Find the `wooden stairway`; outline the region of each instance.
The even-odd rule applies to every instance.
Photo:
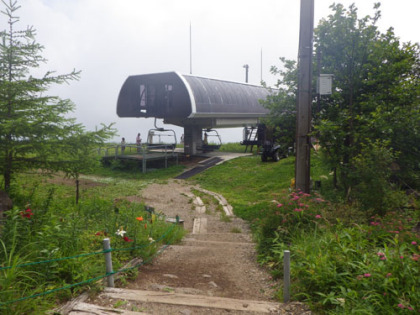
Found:
[[[119,300],[147,303],[151,303],[168,304],[181,306],[178,312],[182,314],[182,307],[199,307],[210,314],[215,314],[216,310],[226,311],[230,314],[239,314],[244,313],[263,314],[276,313],[279,309],[280,303],[261,301],[254,301],[217,297],[189,294],[183,294],[171,292],[164,292],[110,288],[106,288],[101,295],[102,298],[109,298]],[[108,308],[82,302],[78,302],[73,308],[69,315],[106,314],[149,314],[144,312],[138,312],[112,308]],[[234,313],[231,311],[241,311]]]
[[[222,222],[218,213],[213,210],[209,211],[199,199],[188,191],[182,191],[182,195],[192,200],[191,205],[192,209],[180,214],[186,221],[186,228],[191,232],[181,244],[169,246],[157,259],[156,263],[142,266],[138,277],[141,281],[129,284],[129,288],[107,288],[91,301],[87,295],[79,299],[73,300],[67,311],[59,311],[60,314],[80,315],[151,314],[211,315],[278,314],[311,314],[303,312],[288,311],[292,305],[272,302],[267,294],[269,284],[261,280],[268,277],[255,262],[255,245],[252,241],[247,225],[233,215],[231,207],[223,197],[201,189],[204,194],[213,196],[230,220]]]

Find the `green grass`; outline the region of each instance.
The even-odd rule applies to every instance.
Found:
[[[230,152],[241,153],[245,152],[245,150],[246,146],[244,146],[239,143],[226,143],[222,144],[219,150],[219,151],[224,152]],[[253,148],[255,149],[254,152],[256,149],[256,147]]]
[[[137,195],[143,188],[152,183],[161,183],[182,173],[184,166],[180,165],[175,165],[165,168],[153,169],[144,174],[134,163],[128,163],[121,169],[111,167],[98,166],[88,174],[84,174],[80,176],[80,180],[91,182],[87,188],[83,185],[81,187],[81,198],[104,198],[110,200],[126,196]],[[23,206],[31,199],[35,196],[45,199],[52,190],[56,198],[70,198],[75,196],[75,182],[69,180],[63,183],[59,180],[64,178],[64,174],[56,174],[52,176],[43,175],[38,173],[26,173],[24,174],[17,174],[12,193],[14,201],[18,205]]]
[[[157,243],[150,245],[150,238],[156,240],[167,232],[169,225],[161,218],[152,222],[152,217],[144,211],[144,204],[140,202],[129,202],[124,200],[124,196],[140,196],[140,191],[150,183],[163,182],[180,173],[182,167],[175,166],[143,174],[135,170],[124,169],[115,171],[105,168],[98,168],[89,174],[81,176],[82,185],[80,203],[75,205],[75,186],[73,181],[64,180],[62,173],[51,177],[37,172],[22,174],[17,174],[13,183],[11,196],[15,207],[6,214],[6,219],[0,227],[0,267],[10,266],[10,269],[0,270],[0,313],[11,314],[38,314],[52,308],[54,303],[68,299],[84,290],[85,286],[78,286],[40,297],[5,305],[9,301],[91,279],[104,273],[103,254],[21,268],[15,268],[19,264],[54,259],[98,251],[102,249],[102,238],[107,237],[111,238],[111,248],[119,248],[124,250],[113,252],[114,270],[118,270],[126,261],[139,256],[145,259],[154,255],[162,243],[175,242],[183,237],[184,231],[177,227]],[[115,234],[121,228],[126,231],[127,241]],[[24,216],[28,207],[34,215]],[[145,245],[143,248],[126,250],[126,248]],[[89,287],[95,287],[95,283],[90,283]],[[143,216],[143,221],[136,220]]]
[[[357,207],[357,203],[351,205],[340,202],[340,192],[332,189],[332,177],[328,168],[324,167],[319,156],[311,155],[311,180],[320,180],[323,185],[319,193],[336,202],[325,202],[315,191],[309,196],[295,193],[290,187],[291,180],[294,176],[294,158],[288,158],[276,163],[262,163],[258,156],[253,156],[232,160],[196,176],[191,180],[205,188],[222,194],[234,208],[235,214],[249,221],[258,244],[260,262],[271,268],[273,276],[281,278],[283,271],[282,259],[284,250],[290,250],[292,257],[292,299],[303,301],[319,314],[407,314],[420,311],[420,245],[420,237],[411,232],[412,225],[420,219],[418,210],[392,211],[395,209],[383,209],[387,215],[383,217],[369,215],[369,211],[364,211]],[[418,203],[414,202],[412,207],[418,207]],[[281,288],[278,296],[282,297]]]
[[[169,160],[168,161],[169,168],[164,168],[164,161],[149,161],[147,164],[147,172],[142,174],[142,163],[137,161],[129,160],[109,160],[106,164],[108,166],[99,165],[88,174],[91,175],[97,175],[103,177],[107,177],[127,179],[149,180],[164,179],[172,178],[179,174],[184,170],[184,166],[180,165],[175,165],[175,161]]]
[[[230,232],[233,233],[240,233],[238,234],[242,233],[242,229],[237,227],[233,227]]]
[[[420,285],[420,238],[411,232],[412,225],[419,220],[418,203],[413,203],[414,211],[407,209],[402,212],[391,212],[392,209],[384,209],[389,215],[372,217],[354,205],[324,201],[317,195],[306,196],[294,192],[290,186],[294,175],[294,157],[276,162],[261,162],[260,156],[249,156],[228,161],[193,177],[187,181],[223,195],[233,207],[236,215],[249,221],[258,245],[260,262],[271,268],[273,276],[282,278],[282,253],[286,248],[292,252],[292,298],[306,302],[320,314],[390,314],[420,310],[420,296],[417,289]],[[141,189],[154,182],[162,183],[182,172],[182,166],[174,166],[145,173],[132,168],[137,165],[117,162],[107,168],[99,167],[81,178],[96,183],[83,188],[80,205],[74,205],[74,186],[35,173],[18,175],[13,191],[14,208],[8,215],[5,225],[1,228],[0,253],[0,264],[13,267],[0,273],[0,302],[86,279],[101,271],[103,261],[91,262],[84,258],[71,262],[26,270],[18,270],[14,266],[20,263],[73,255],[78,253],[99,250],[102,237],[98,232],[106,232],[118,247],[129,246],[114,234],[122,226],[136,242],[146,242],[149,237],[156,238],[165,231],[166,225],[161,222],[150,227],[150,218],[143,210],[143,205],[122,200],[124,196],[140,196]],[[69,298],[80,289],[64,291],[52,297],[14,304],[1,310],[29,315],[34,307],[45,309],[56,300]],[[311,155],[311,178],[322,182],[321,194],[336,201],[337,191],[332,189],[330,170],[324,167],[319,156]],[[130,257],[131,252],[120,252],[116,268]],[[29,203],[34,215],[30,219],[21,215]],[[147,228],[135,220],[139,215],[149,220]],[[139,253],[149,258],[157,249],[153,248]],[[207,205],[215,201],[196,191]],[[171,237],[179,240],[184,233],[178,229]],[[239,229],[232,229],[231,233],[240,233]],[[221,220],[229,220],[221,213]]]
[[[217,167],[211,168],[204,172],[193,177],[191,180],[196,182],[204,188],[220,193],[227,198],[235,210],[235,214],[240,217],[249,220],[258,217],[260,209],[266,206],[282,196],[284,190],[291,188],[291,182],[294,177],[294,157],[283,159],[278,162],[262,162],[260,156],[249,156],[247,157],[239,158],[228,161]],[[313,181],[321,179],[322,185],[326,189],[331,186],[331,177],[328,171],[322,164],[319,156],[314,154],[311,156],[311,178]]]

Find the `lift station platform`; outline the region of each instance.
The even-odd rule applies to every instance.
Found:
[[[204,129],[255,126],[261,118],[268,114],[268,110],[260,104],[260,100],[266,99],[270,93],[269,89],[259,86],[242,83],[213,79],[190,75],[183,75],[176,72],[159,73],[128,76],[120,91],[117,103],[117,116],[122,117],[151,117],[163,119],[164,123],[184,127],[184,153],[190,155],[196,155],[198,150],[203,146],[202,133]]]

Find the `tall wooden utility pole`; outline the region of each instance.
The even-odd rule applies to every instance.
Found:
[[[312,80],[312,62],[313,42],[314,8],[314,0],[301,0],[300,21],[299,49],[298,54],[298,85],[296,129],[296,153],[295,176],[295,181],[296,189],[308,193],[310,192],[310,136],[309,136],[311,124]]]

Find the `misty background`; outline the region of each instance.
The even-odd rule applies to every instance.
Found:
[[[278,57],[297,60],[300,1],[272,0],[253,1],[249,0],[176,0],[118,0],[22,0],[17,2],[23,7],[15,13],[21,18],[15,29],[22,29],[33,25],[37,31],[36,41],[45,47],[42,55],[49,61],[34,73],[40,76],[50,69],[58,74],[70,72],[74,69],[82,71],[80,80],[52,88],[48,94],[70,99],[76,104],[76,110],[71,116],[91,130],[103,123],[107,124],[114,122],[119,135],[113,141],[118,141],[125,136],[127,143],[134,143],[138,131],[145,141],[148,130],[154,126],[154,118],[119,118],[116,114],[116,104],[120,88],[129,75],[174,71],[200,76],[240,82],[245,82],[245,64],[249,64],[249,83],[259,85],[262,79],[270,86],[274,86],[277,78],[270,74],[270,66],[279,65]],[[420,9],[420,0],[382,0],[382,17],[378,24],[381,32],[393,26],[396,34],[404,42],[420,42],[418,13]],[[348,7],[353,2],[359,10],[359,18],[373,12],[374,0],[336,1]],[[224,143],[242,141],[242,128],[218,129]],[[331,14],[329,7],[333,1],[315,0],[315,28],[320,19]],[[7,18],[3,15],[0,20],[1,29],[8,29]],[[175,130],[179,139],[184,129],[174,126],[164,126]],[[190,69],[190,25],[192,50],[192,69]],[[162,122],[158,120],[158,126],[163,126]]]

